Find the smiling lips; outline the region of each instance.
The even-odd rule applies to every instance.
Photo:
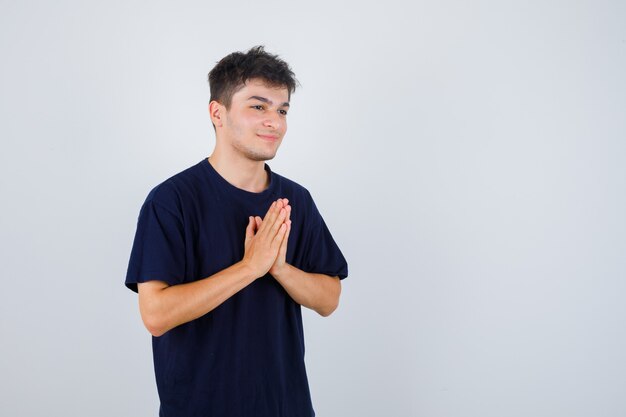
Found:
[[[270,135],[264,135],[258,134],[256,135],[263,139],[269,141],[276,141],[278,138],[278,136]]]

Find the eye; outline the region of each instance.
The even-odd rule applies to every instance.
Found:
[[[262,110],[264,109],[263,105],[254,105],[250,107],[253,108],[257,110]]]
[[[287,111],[282,109],[278,111],[280,112],[279,113],[284,116],[288,115],[287,114]]]

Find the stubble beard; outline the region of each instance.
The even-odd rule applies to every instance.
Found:
[[[277,145],[274,150],[268,150],[260,149],[262,146],[262,139],[255,137],[254,140],[258,140],[259,145],[258,149],[253,142],[252,144],[246,144],[246,130],[235,124],[233,124],[231,120],[227,120],[227,123],[233,135],[231,141],[231,145],[239,154],[252,161],[266,161],[274,158],[280,145],[280,141]]]
[[[255,161],[263,161],[272,160],[275,156],[277,152],[277,148],[273,151],[265,151],[257,149],[251,146],[247,146],[244,144],[238,142],[233,144],[238,152],[248,159]]]
[[[275,152],[271,154],[267,154],[258,153],[252,150],[252,151],[246,153],[245,156],[249,159],[256,161],[265,161],[272,160],[275,156]]]

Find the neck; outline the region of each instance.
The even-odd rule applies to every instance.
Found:
[[[216,171],[227,181],[234,186],[243,190],[250,192],[258,193],[263,191],[268,188],[270,181],[269,174],[264,170],[265,161],[254,161],[243,158],[228,158],[215,150],[208,158],[208,160]]]

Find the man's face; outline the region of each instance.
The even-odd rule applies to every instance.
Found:
[[[287,112],[289,108],[289,96],[287,88],[283,87],[276,88],[268,86],[261,79],[251,79],[239,90],[233,95],[230,108],[224,115],[221,135],[232,149],[248,159],[256,161],[264,161],[273,159],[287,130]]]

